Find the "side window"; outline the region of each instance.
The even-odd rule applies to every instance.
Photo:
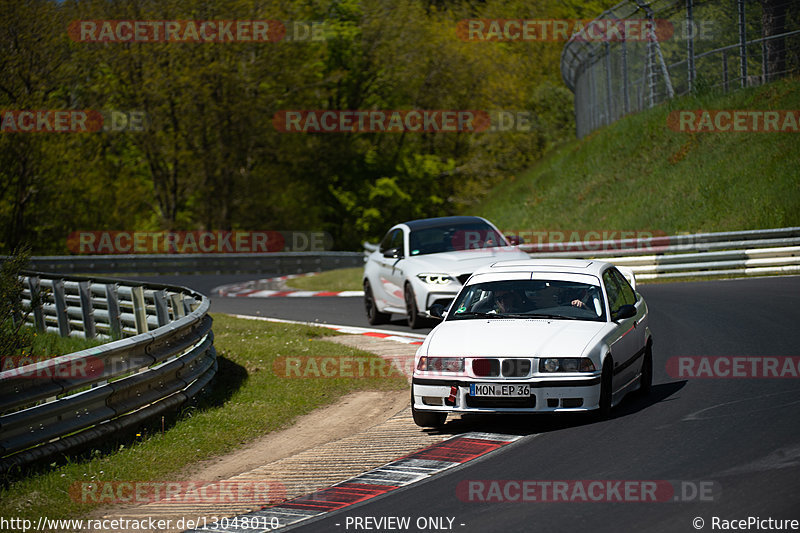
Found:
[[[635,305],[636,301],[636,296],[634,292],[629,283],[622,273],[616,269],[610,269],[621,291],[622,297],[624,304]]]
[[[379,250],[382,253],[396,246],[394,243],[397,239],[398,233],[400,237],[400,245],[402,248],[402,230],[398,228],[387,233],[381,242]]]
[[[613,276],[613,271],[610,269],[603,274],[603,280],[609,300],[609,307],[612,313],[621,307],[625,302],[621,291],[616,281]]]
[[[390,246],[390,248],[398,248],[401,257],[404,256],[404,241],[403,230],[398,228],[393,234]]]

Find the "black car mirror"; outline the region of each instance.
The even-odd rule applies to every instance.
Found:
[[[429,310],[430,315],[436,318],[444,319],[444,318],[448,308],[440,303],[434,303]]]
[[[390,248],[383,252],[383,257],[389,259],[395,259],[401,257],[401,253],[399,249],[397,248]]]

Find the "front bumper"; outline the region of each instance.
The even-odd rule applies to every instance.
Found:
[[[566,378],[506,379],[442,379],[412,378],[412,396],[415,410],[425,412],[492,413],[584,412],[597,409],[599,405],[601,383],[600,372],[583,376]],[[470,395],[470,386],[479,383],[526,384],[530,386],[531,396],[522,398],[479,397]],[[453,387],[457,387],[453,396]]]

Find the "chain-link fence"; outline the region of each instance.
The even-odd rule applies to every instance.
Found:
[[[562,52],[561,69],[564,81],[574,93],[577,136],[582,137],[628,113],[646,109],[675,96],[712,90],[726,92],[737,88],[761,84],[800,70],[800,0],[652,0],[625,0],[607,11],[571,38]]]

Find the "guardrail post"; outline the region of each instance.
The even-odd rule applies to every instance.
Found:
[[[34,326],[39,331],[45,331],[45,322],[43,313],[41,300],[39,301],[39,305],[33,305],[37,298],[41,297],[40,281],[38,276],[30,276],[26,278],[31,295],[32,311],[34,322]]]
[[[60,336],[65,337],[69,336],[70,332],[70,327],[67,306],[65,297],[64,284],[63,279],[56,279],[52,281],[53,291],[53,296],[56,309],[56,317]]]
[[[82,320],[84,329],[84,337],[88,339],[92,339],[96,337],[96,333],[94,315],[90,290],[90,281],[82,281],[78,283],[78,287],[81,305]]]
[[[114,339],[122,338],[122,327],[120,317],[120,309],[117,291],[118,285],[116,284],[106,284],[105,287],[109,321],[109,326],[111,337]]]
[[[137,334],[145,333],[149,330],[147,321],[146,306],[144,295],[144,289],[141,285],[136,287],[131,287],[131,292],[134,318],[137,332]]]
[[[183,304],[184,298],[183,294],[173,293],[169,295],[169,297],[174,321],[186,315],[186,311]]]
[[[170,320],[165,293],[163,290],[157,290],[153,292],[154,297],[156,314],[159,327],[168,324]]]

